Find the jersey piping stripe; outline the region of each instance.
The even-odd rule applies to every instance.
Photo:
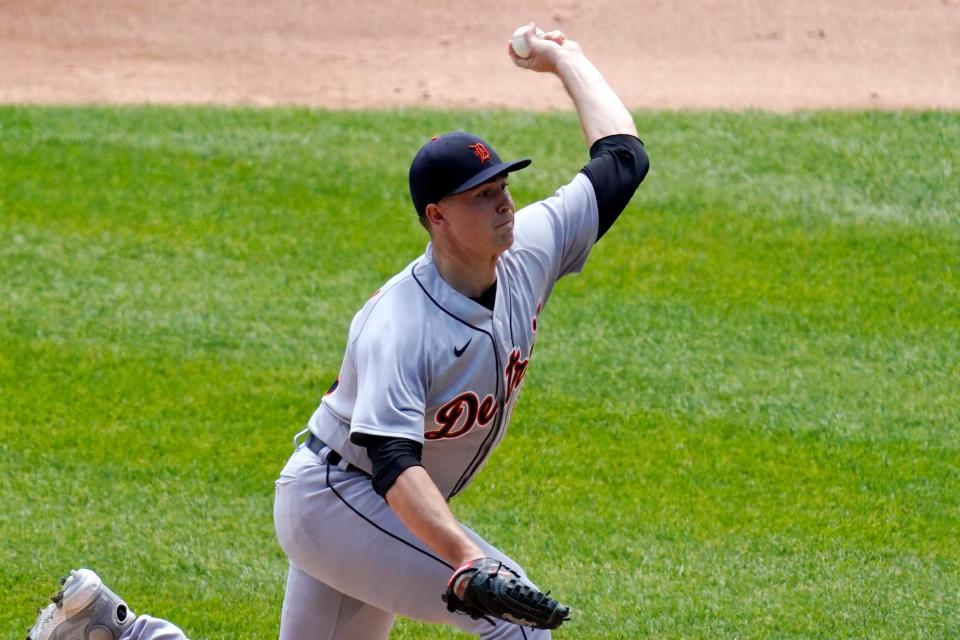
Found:
[[[512,306],[512,302],[508,296],[506,296],[508,303],[508,319],[510,332],[511,342],[512,345],[517,345],[516,340],[514,336],[513,325],[512,323],[513,319]]]
[[[451,497],[461,491],[466,483],[474,475],[496,441],[503,424],[503,415],[505,406],[502,400],[498,400],[500,408],[498,412],[498,418],[494,429],[490,430],[487,435],[481,443],[473,459],[451,493]],[[497,360],[499,366],[499,357]]]
[[[476,471],[483,459],[482,454],[492,434],[499,432],[502,425],[504,406],[501,397],[500,381],[501,369],[499,354],[495,339],[490,333],[483,329],[475,326],[454,314],[441,305],[430,293],[417,276],[415,264],[411,269],[411,275],[428,299],[440,310],[452,318],[476,331],[485,334],[490,340],[494,351],[496,369],[495,382],[496,394],[500,407],[497,413],[497,419],[493,429],[491,429],[481,443],[473,459],[467,466],[464,472],[455,484],[447,498],[451,498],[459,492]]]
[[[340,500],[352,511],[358,516],[372,526],[381,532],[426,556],[444,565],[452,571],[454,567],[446,562],[442,559],[400,537],[384,528],[359,511],[344,498],[330,482],[329,478],[331,465],[327,462],[326,467],[326,481],[327,485]]]
[[[505,419],[507,398],[504,390],[503,397],[499,397],[500,409],[498,413],[499,424],[497,426],[496,431],[492,430],[483,441],[480,448],[470,465],[475,467],[471,470],[467,480],[475,474],[480,465],[485,460],[493,446],[495,446],[500,437]],[[508,306],[507,310],[508,322],[510,332],[511,346],[516,344],[513,333],[512,320],[512,301],[507,293],[509,289],[498,285],[498,291],[502,293]],[[498,384],[500,374],[503,370],[498,356],[497,358],[498,374]],[[491,339],[494,343],[494,349],[495,357],[498,353],[495,340],[491,335]],[[462,485],[455,488],[455,493],[462,489]],[[491,441],[490,437],[496,432],[496,436]]]
[[[463,481],[463,485],[475,474],[480,465],[487,457],[493,446],[497,443],[504,423],[506,410],[506,391],[504,391],[504,397],[500,397],[498,384],[498,400],[500,408],[498,412],[498,423],[496,427],[496,437],[490,440],[495,430],[491,430],[481,444],[480,448],[468,468],[474,467]],[[508,306],[507,313],[512,345],[515,344],[512,325],[512,304],[508,295],[503,293]],[[497,356],[498,382],[502,367],[499,358]],[[493,342],[495,357],[498,353],[495,338],[491,337]],[[464,486],[459,484],[455,489],[455,493],[459,492]],[[498,291],[503,291],[503,287],[498,285]]]

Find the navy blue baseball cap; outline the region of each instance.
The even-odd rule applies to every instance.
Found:
[[[409,172],[409,187],[414,206],[419,215],[423,215],[428,204],[437,202],[446,196],[462,193],[502,174],[518,170],[531,164],[530,158],[504,163],[490,145],[477,136],[462,132],[453,132],[434,138],[423,146],[414,157]]]

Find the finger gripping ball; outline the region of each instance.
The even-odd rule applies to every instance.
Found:
[[[517,28],[513,34],[511,41],[511,46],[518,57],[523,58],[527,58],[531,56],[531,51],[525,39],[524,34],[529,28],[528,24]],[[537,27],[535,34],[537,38],[542,38],[544,34],[543,30]]]

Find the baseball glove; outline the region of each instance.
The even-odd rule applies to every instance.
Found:
[[[446,591],[442,597],[449,611],[467,614],[476,619],[483,618],[495,625],[490,617],[496,618],[520,625],[542,629],[554,629],[569,618],[570,609],[526,582],[515,572],[494,558],[484,557],[458,568],[449,580]]]

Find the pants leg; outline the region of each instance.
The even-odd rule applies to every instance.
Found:
[[[394,621],[392,614],[340,593],[292,565],[289,570],[281,618],[280,640],[293,640],[299,638],[311,638],[315,640],[387,640]]]
[[[283,620],[290,632],[282,640],[314,640],[327,638],[305,631],[311,627],[294,622],[293,618],[337,610],[344,596],[370,606],[356,608],[356,616],[386,620],[382,612],[436,623],[452,625],[487,640],[545,640],[551,637],[548,631],[530,629],[497,620],[495,625],[448,611],[440,597],[454,568],[427,549],[403,524],[383,499],[374,492],[369,477],[361,473],[343,471],[327,463],[304,446],[290,458],[278,481],[274,514],[278,539],[296,571],[290,574],[302,585],[301,573],[328,588],[322,589],[313,584],[311,602],[290,593],[299,587],[288,585],[289,610],[285,599]],[[499,559],[522,575],[524,571],[507,556],[471,531],[465,528],[487,555]],[[332,635],[331,640],[351,637]]]
[[[144,615],[140,615],[135,619],[133,624],[124,631],[120,636],[119,640],[187,640],[187,636],[177,627],[168,621]]]

